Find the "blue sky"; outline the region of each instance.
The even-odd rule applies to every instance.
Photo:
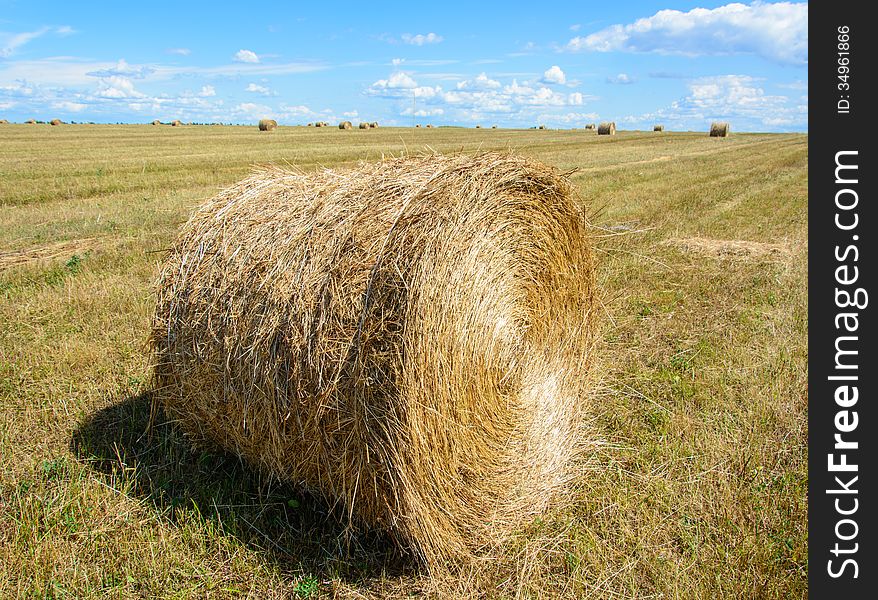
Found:
[[[646,1],[618,2],[541,2],[528,9],[514,3],[444,2],[324,3],[261,2],[251,10],[236,2],[83,3],[0,0],[0,117],[19,122],[29,118],[103,122],[167,120],[248,123],[267,116],[289,125],[318,120],[375,120],[387,125],[433,124],[574,127],[601,120],[615,120],[620,128],[648,128],[658,121],[670,129],[705,129],[712,120],[730,120],[735,131],[805,131],[807,127],[807,3]]]

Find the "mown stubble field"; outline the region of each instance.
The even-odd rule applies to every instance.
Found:
[[[341,130],[286,127],[260,134],[255,127],[49,126],[0,125],[0,598],[405,597],[417,595],[458,597],[477,586],[496,598],[799,598],[807,596],[807,264],[807,135],[738,134],[715,140],[702,133],[623,132],[612,138],[581,131],[418,129]],[[159,419],[150,434],[147,335],[153,306],[152,283],[163,254],[194,206],[261,163],[292,164],[308,171],[403,153],[471,151],[510,148],[570,171],[595,228],[604,311],[590,430],[598,445],[575,484],[575,501],[530,525],[498,560],[475,567],[459,581],[433,581],[375,536],[364,535],[343,549],[343,526],[326,514],[326,505],[294,488],[266,480],[228,456],[191,449],[173,426]]]

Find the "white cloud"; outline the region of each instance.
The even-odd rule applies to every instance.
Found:
[[[398,66],[402,64],[406,60],[403,58],[393,58],[391,62],[393,66]]]
[[[479,89],[483,90],[490,89],[496,89],[501,87],[500,82],[491,79],[483,72],[471,80],[466,80],[459,82],[456,86],[458,90],[466,90]]]
[[[251,50],[241,49],[233,57],[236,62],[255,64],[261,62],[257,54]]]
[[[674,10],[661,10],[654,15],[625,25],[617,24],[590,35],[571,39],[565,48],[572,51],[587,50],[603,52],[618,51],[692,55],[714,55],[744,53],[754,53],[779,63],[802,64],[807,63],[808,21],[808,8],[806,3],[779,2],[775,3],[754,2],[750,5],[732,3],[712,9],[696,8],[686,12]]]
[[[45,26],[33,31],[28,32],[12,33],[0,32],[0,58],[8,58],[12,56],[23,46],[31,41],[49,33],[65,36],[76,32],[69,26],[51,27]]]
[[[576,32],[580,30],[581,28],[581,24],[574,24],[569,27],[569,29],[572,31]]]
[[[64,101],[59,101],[51,103],[51,108],[67,112],[81,112],[87,108],[88,108],[88,104],[76,102]]]
[[[584,103],[584,99],[583,94],[578,92],[568,94],[568,104],[574,106],[582,105]]]
[[[216,96],[216,91],[214,87],[210,85],[206,85],[201,88],[198,94],[199,97],[212,97]]]
[[[786,96],[766,94],[760,79],[744,75],[725,75],[700,78],[690,82],[688,95],[667,107],[651,113],[623,118],[619,121],[631,124],[648,125],[656,121],[663,122],[671,128],[677,127],[701,129],[707,127],[712,120],[729,120],[736,131],[759,131],[783,129],[800,129],[807,126],[807,104],[791,100]]]
[[[562,85],[566,83],[566,75],[559,66],[554,65],[544,72],[542,80],[543,82],[548,83],[560,84]]]
[[[134,66],[121,59],[112,67],[100,69],[88,72],[87,75],[100,78],[115,76],[119,76],[137,79],[143,79],[155,72],[155,68],[144,65]]]
[[[167,48],[166,53],[174,55],[184,56],[188,56],[191,54],[191,50],[188,48],[179,47],[181,48]]]
[[[444,38],[441,36],[431,32],[425,35],[423,34],[418,34],[414,35],[406,33],[402,34],[401,38],[404,43],[412,45],[421,46],[428,44],[433,44],[442,42]]]
[[[606,82],[613,84],[619,84],[623,85],[630,84],[634,83],[634,79],[626,73],[620,73],[614,76],[607,77]]]
[[[423,117],[440,116],[445,113],[444,109],[440,108],[420,109],[414,110],[410,107],[403,110],[400,114],[403,116],[414,116]]]
[[[272,90],[268,87],[251,82],[245,89],[246,92],[257,93],[268,96],[273,94]]]
[[[96,95],[103,98],[118,99],[137,98],[141,98],[146,95],[136,90],[131,79],[121,76],[116,75],[102,78]]]
[[[399,71],[393,73],[386,79],[382,79],[375,82],[365,91],[368,95],[391,98],[432,98],[442,91],[442,87],[419,86],[415,80],[408,74],[404,72]]]

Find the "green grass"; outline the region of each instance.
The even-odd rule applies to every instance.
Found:
[[[148,358],[144,347],[153,303],[151,285],[163,253],[194,206],[259,163],[291,163],[309,171],[430,148],[445,152],[510,148],[571,171],[596,228],[604,316],[592,430],[601,444],[575,484],[575,502],[532,523],[508,549],[508,557],[472,572],[469,583],[484,586],[486,597],[556,598],[794,598],[807,596],[806,252],[807,136],[735,133],[728,139],[712,139],[703,133],[621,133],[611,139],[580,131],[530,131],[384,128],[366,131],[283,127],[266,135],[253,127],[49,126],[6,125],[0,128],[0,496],[0,598],[406,597],[410,594],[455,595],[458,583],[432,580],[379,536],[348,537],[321,502],[293,487],[259,477],[232,457],[190,449],[172,425],[160,421],[149,436]]]

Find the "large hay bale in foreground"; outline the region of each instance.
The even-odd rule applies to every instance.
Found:
[[[259,131],[271,131],[275,130],[278,126],[276,120],[270,119],[261,119],[258,123],[258,127]]]
[[[339,129],[348,130],[352,129],[353,127],[351,122],[349,121],[343,121],[339,123]]]
[[[568,480],[583,417],[585,377],[595,310],[592,251],[586,221],[569,181],[556,170],[520,156],[490,152],[477,156],[434,156],[388,160],[347,171],[324,171],[306,175],[276,168],[263,169],[205,203],[185,225],[160,273],[151,342],[155,358],[156,398],[195,441],[220,445],[272,474],[323,495],[338,514],[355,525],[384,530],[416,552],[432,568],[477,554],[505,538],[513,528],[543,511]]]
[[[711,125],[709,135],[711,137],[727,137],[730,132],[730,124],[727,122],[713,122]]]
[[[603,122],[599,124],[597,131],[598,135],[616,135],[616,127],[615,122]]]

